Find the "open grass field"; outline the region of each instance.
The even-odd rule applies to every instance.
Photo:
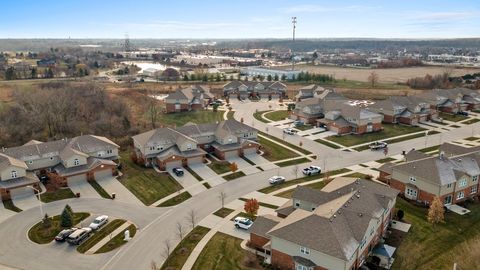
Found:
[[[189,122],[193,122],[197,124],[212,123],[224,120],[223,117],[224,111],[219,111],[215,112],[211,111],[191,111],[189,112],[183,112],[167,114],[165,113],[161,113],[158,119],[158,123],[165,125],[175,125],[179,127],[184,125]]]
[[[181,189],[181,185],[177,182],[168,174],[160,174],[151,168],[145,168],[133,163],[130,158],[128,150],[120,153],[121,161],[123,165],[122,170],[124,174],[121,179],[120,182],[136,196],[146,205],[150,205],[158,200],[171,194]]]
[[[396,252],[396,258],[392,269],[437,269],[441,270],[453,269],[453,262],[459,263],[457,269],[478,269],[478,259],[480,255],[480,203],[470,204],[469,208],[472,212],[468,215],[462,216],[452,213],[447,213],[445,219],[445,223],[438,225],[434,228],[426,221],[427,209],[414,206],[402,199],[398,197],[396,208],[404,210],[405,214],[404,220],[412,224],[411,229]]]

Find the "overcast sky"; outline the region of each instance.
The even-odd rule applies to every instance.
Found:
[[[480,37],[480,0],[450,0],[354,1],[264,0],[222,1],[205,0],[199,1],[177,0],[173,1],[157,0],[83,0],[79,1],[61,0],[6,0],[1,2],[0,29],[0,38],[123,38],[127,31],[132,39],[141,38],[291,38],[291,16],[298,17],[297,38],[323,38],[354,37],[383,38],[441,38]]]

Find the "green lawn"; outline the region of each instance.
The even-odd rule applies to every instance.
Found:
[[[343,176],[346,177],[357,178],[366,179],[370,177],[369,175],[358,172],[356,172]]]
[[[435,145],[437,146],[433,146],[425,148],[418,150],[419,151],[425,153],[434,151],[439,149],[440,147],[440,145]]]
[[[472,118],[472,119],[462,122],[464,124],[468,124],[466,125],[471,124],[472,124],[480,121],[480,120],[476,118]]]
[[[277,209],[278,207],[278,206],[262,202],[259,201],[258,203],[260,207],[261,206],[273,209]],[[244,198],[240,198],[238,199],[245,202],[249,200],[250,199]]]
[[[438,117],[439,117],[445,120],[453,122],[458,122],[464,120],[469,118],[466,116],[455,114],[450,114],[443,112],[439,112]]]
[[[223,207],[225,208],[222,208],[213,213],[214,215],[224,218],[230,214],[235,210],[227,208]]]
[[[146,168],[133,163],[130,158],[128,152],[121,152],[122,171],[124,174],[121,179],[120,182],[136,196],[146,205],[150,205],[155,202],[181,189],[182,189],[181,185],[174,180],[168,173],[161,174],[157,173],[153,168]]]
[[[158,207],[167,207],[176,205],[181,203],[187,200],[192,197],[190,193],[186,191],[185,191],[174,197],[169,199],[158,205]]]
[[[106,237],[107,237],[118,228],[126,222],[126,220],[120,219],[117,219],[110,221],[100,229],[98,231],[94,232],[92,236],[90,236],[87,240],[77,247],[77,251],[81,253],[84,253],[90,249],[99,242]]]
[[[40,198],[42,202],[46,203],[54,201],[72,198],[74,198],[76,197],[74,193],[72,192],[70,188],[63,188],[55,191],[54,192],[48,191],[42,194],[40,194]]]
[[[258,137],[258,140],[261,145],[261,150],[264,152],[263,157],[270,161],[276,161],[291,158],[298,157],[299,155],[292,151],[276,143],[262,137]]]
[[[169,114],[165,113],[160,114],[158,119],[158,123],[165,125],[175,125],[178,127],[182,126],[189,122],[193,122],[197,124],[212,123],[224,120],[223,117],[224,111],[218,111],[216,112],[199,110],[201,111],[178,112]]]
[[[110,194],[103,189],[103,187],[94,180],[90,180],[92,181],[88,181],[88,182],[97,192],[100,196],[106,199],[111,199],[111,198]]]
[[[212,188],[211,187],[209,183],[208,182],[204,182],[203,185],[208,189]]]
[[[264,117],[272,121],[279,121],[284,120],[289,117],[290,112],[286,110],[280,110],[276,111],[273,111],[265,114]]]
[[[230,174],[228,174],[222,177],[226,180],[229,181],[245,176],[245,173],[241,171],[238,171]]]
[[[480,138],[474,137],[466,137],[468,138],[464,138],[464,140],[471,141],[475,141],[479,139]]]
[[[255,119],[264,123],[269,123],[269,121],[263,118],[262,119],[262,114],[270,111],[257,111],[259,112],[254,112],[254,114],[253,115]]]
[[[348,147],[356,145],[385,139],[398,136],[415,132],[424,131],[424,128],[404,125],[396,124],[383,124],[384,130],[379,132],[370,133],[359,135],[349,134],[351,135],[337,136],[332,136],[325,138],[329,140]]]
[[[325,176],[323,172],[320,174],[311,176],[307,176],[300,178],[284,182],[284,183],[276,185],[272,185],[262,189],[258,190],[259,192],[266,193],[270,193],[277,190],[294,185],[298,185],[298,184],[322,178]],[[332,176],[343,173],[349,172],[352,171],[346,168],[336,170],[327,172],[329,176]]]
[[[5,200],[4,199],[3,204],[5,208],[6,209],[16,212],[20,212],[23,210],[14,205],[12,200]]]
[[[226,269],[231,270],[258,269],[263,269],[258,266],[256,267],[248,267],[243,264],[247,255],[245,250],[240,247],[241,239],[223,233],[217,232],[210,240],[200,254],[191,270],[202,270],[206,269],[213,270],[222,270]]]
[[[231,171],[230,164],[228,161],[220,161],[212,159],[210,160],[212,161],[210,164],[206,165],[218,174],[221,174],[226,173]]]
[[[326,140],[321,139],[317,139],[314,141],[327,146],[334,149],[338,149],[341,148],[341,147]]]
[[[305,124],[303,125],[299,125],[294,127],[294,128],[299,130],[302,131],[308,130],[314,128],[314,126],[309,124]],[[317,134],[322,132],[317,132],[319,133],[314,133]]]
[[[51,217],[51,227],[47,228],[44,228],[42,221],[34,225],[28,232],[28,236],[30,240],[36,243],[41,244],[45,244],[49,243],[54,240],[54,238],[59,232],[65,228],[61,227],[60,222],[60,215],[55,216]],[[80,212],[73,214],[73,224],[75,225],[79,223],[91,215],[88,213]]]
[[[404,220],[413,225],[395,254],[396,258],[392,269],[436,269],[443,270],[452,269],[453,263],[458,262],[458,269],[478,269],[478,259],[480,255],[480,203],[469,204],[469,208],[472,212],[468,215],[462,216],[452,213],[447,213],[445,218],[446,222],[433,228],[426,220],[427,213],[427,209],[414,206],[402,199],[398,197],[396,208],[404,210],[405,214]]]
[[[131,225],[121,232],[114,237],[103,246],[95,252],[95,254],[104,253],[111,251],[127,243],[128,242],[124,240],[125,232],[125,231],[129,230],[130,232],[130,236],[132,239],[135,235],[137,231],[137,229],[134,224],[131,224]]]
[[[263,132],[259,131],[258,134],[262,136],[266,137],[280,143],[285,145],[302,153],[306,155],[312,154],[313,153],[301,147],[287,142],[273,136],[267,134]],[[259,135],[259,139],[261,138]]]
[[[200,241],[210,230],[210,229],[201,226],[197,226],[187,235],[183,239],[172,252],[169,257],[165,261],[161,269],[182,269],[183,266],[193,250]]]
[[[276,163],[275,164],[280,167],[284,167],[293,165],[305,163],[311,161],[307,158],[297,158],[299,159],[295,159],[282,162]]]
[[[234,111],[229,111],[227,114],[227,119],[234,119]]]

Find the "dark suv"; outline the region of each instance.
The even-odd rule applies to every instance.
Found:
[[[173,174],[174,172],[176,176],[183,176],[184,174],[184,173],[183,169],[179,168],[173,168]]]

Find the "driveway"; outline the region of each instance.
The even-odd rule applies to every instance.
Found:
[[[36,196],[33,191],[32,189],[30,194],[30,192],[24,194],[18,195],[13,195],[12,198],[14,205],[23,210],[26,210],[35,207],[39,206],[39,202]]]
[[[95,189],[86,181],[81,181],[83,182],[78,182],[70,184],[69,185],[69,186],[73,193],[80,193],[80,196],[86,198],[101,198],[101,197]]]
[[[169,169],[169,172],[172,177],[186,190],[193,196],[206,190],[206,187],[197,180],[191,173],[184,169],[184,175],[182,176],[178,176]]]
[[[0,203],[0,223],[7,219],[16,214],[16,212],[6,209],[4,207],[3,203]]]
[[[253,166],[249,163],[240,157],[233,157],[225,159],[231,163],[235,162],[239,168],[237,169],[242,171],[247,175],[253,174],[259,172],[260,170]]]
[[[212,186],[212,187],[223,183],[227,181],[218,175],[211,169],[206,165],[204,164],[191,164],[193,165],[189,165],[189,167]]]
[[[115,200],[127,203],[129,203],[137,205],[145,205],[134,195],[114,177],[107,177],[96,181],[110,194],[114,193],[117,195],[116,196]]]
[[[262,169],[266,170],[278,168],[279,167],[266,159],[262,156],[258,154],[249,154],[251,155],[246,155],[245,157],[253,162],[257,165],[261,167]]]

